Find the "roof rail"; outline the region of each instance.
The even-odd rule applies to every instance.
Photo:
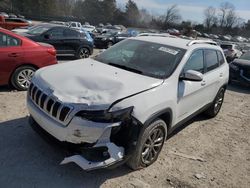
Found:
[[[187,42],[187,46],[190,46],[196,44],[207,44],[214,45],[218,45],[215,41],[209,40],[194,40],[190,41],[188,44]]]
[[[171,35],[167,33],[141,33],[137,36],[153,36],[166,37],[176,38],[176,36]]]

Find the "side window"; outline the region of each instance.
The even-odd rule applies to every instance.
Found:
[[[203,50],[198,50],[194,52],[193,52],[189,59],[185,65],[183,69],[183,72],[185,72],[189,70],[193,70],[197,71],[201,73],[204,73],[204,63]]]
[[[51,30],[50,29],[49,34],[50,34],[52,38],[59,38],[63,36],[63,28],[55,28]]]
[[[20,40],[5,34],[1,33],[0,34],[0,47],[4,47],[15,46],[19,46],[21,45],[21,41]]]
[[[217,51],[218,58],[220,65],[224,64],[225,62],[225,60],[221,52],[219,51]]]
[[[80,22],[79,24],[78,22],[78,28],[82,27],[81,26]]]
[[[205,50],[205,60],[207,69],[207,73],[208,72],[219,67],[219,64],[217,54],[215,50]]]
[[[80,36],[80,33],[76,31],[69,29],[65,29],[63,35],[66,37],[72,37],[76,38]]]
[[[77,23],[71,23],[71,27],[77,27],[76,24]]]

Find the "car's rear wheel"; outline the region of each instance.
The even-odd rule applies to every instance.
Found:
[[[78,59],[82,59],[87,58],[90,56],[90,52],[88,48],[82,47],[78,50],[78,52],[76,56]]]
[[[166,124],[163,120],[159,119],[158,119],[154,121],[147,127],[148,128],[143,129],[141,134],[138,140],[136,148],[134,152],[130,158],[127,162],[127,165],[134,170],[135,170],[146,167],[154,163],[157,159],[160,153],[164,143],[167,133],[167,128]]]
[[[219,112],[222,106],[224,99],[225,88],[221,88],[217,94],[212,104],[205,112],[205,114],[207,114],[210,118],[211,116],[211,118],[216,116]]]
[[[34,67],[30,66],[23,66],[18,68],[17,68],[12,75],[11,80],[12,85],[18,90],[23,91],[27,90],[30,84],[30,82],[36,70]]]

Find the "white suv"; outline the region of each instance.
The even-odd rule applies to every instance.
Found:
[[[168,36],[142,36],[128,39],[114,46],[93,58],[79,60],[69,63],[65,63],[38,70],[33,78],[28,92],[27,103],[30,114],[30,123],[35,129],[44,130],[59,141],[75,144],[81,148],[78,154],[65,158],[61,164],[74,162],[86,170],[101,168],[126,162],[133,170],[151,165],[157,158],[168,135],[176,128],[194,116],[203,111],[211,117],[216,116],[222,105],[225,92],[229,77],[229,69],[221,48],[211,41],[194,41]]]

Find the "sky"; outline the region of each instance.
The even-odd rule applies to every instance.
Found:
[[[188,20],[194,22],[202,23],[204,19],[204,11],[208,6],[212,6],[216,8],[218,8],[219,7],[221,3],[226,1],[231,3],[235,6],[237,14],[246,21],[250,19],[250,0],[134,0],[137,4],[139,8],[144,8],[148,10],[151,14],[156,15],[164,14],[165,13],[167,8],[174,4],[178,5],[179,12],[181,15],[183,20]],[[119,6],[124,6],[128,0],[116,0]]]

